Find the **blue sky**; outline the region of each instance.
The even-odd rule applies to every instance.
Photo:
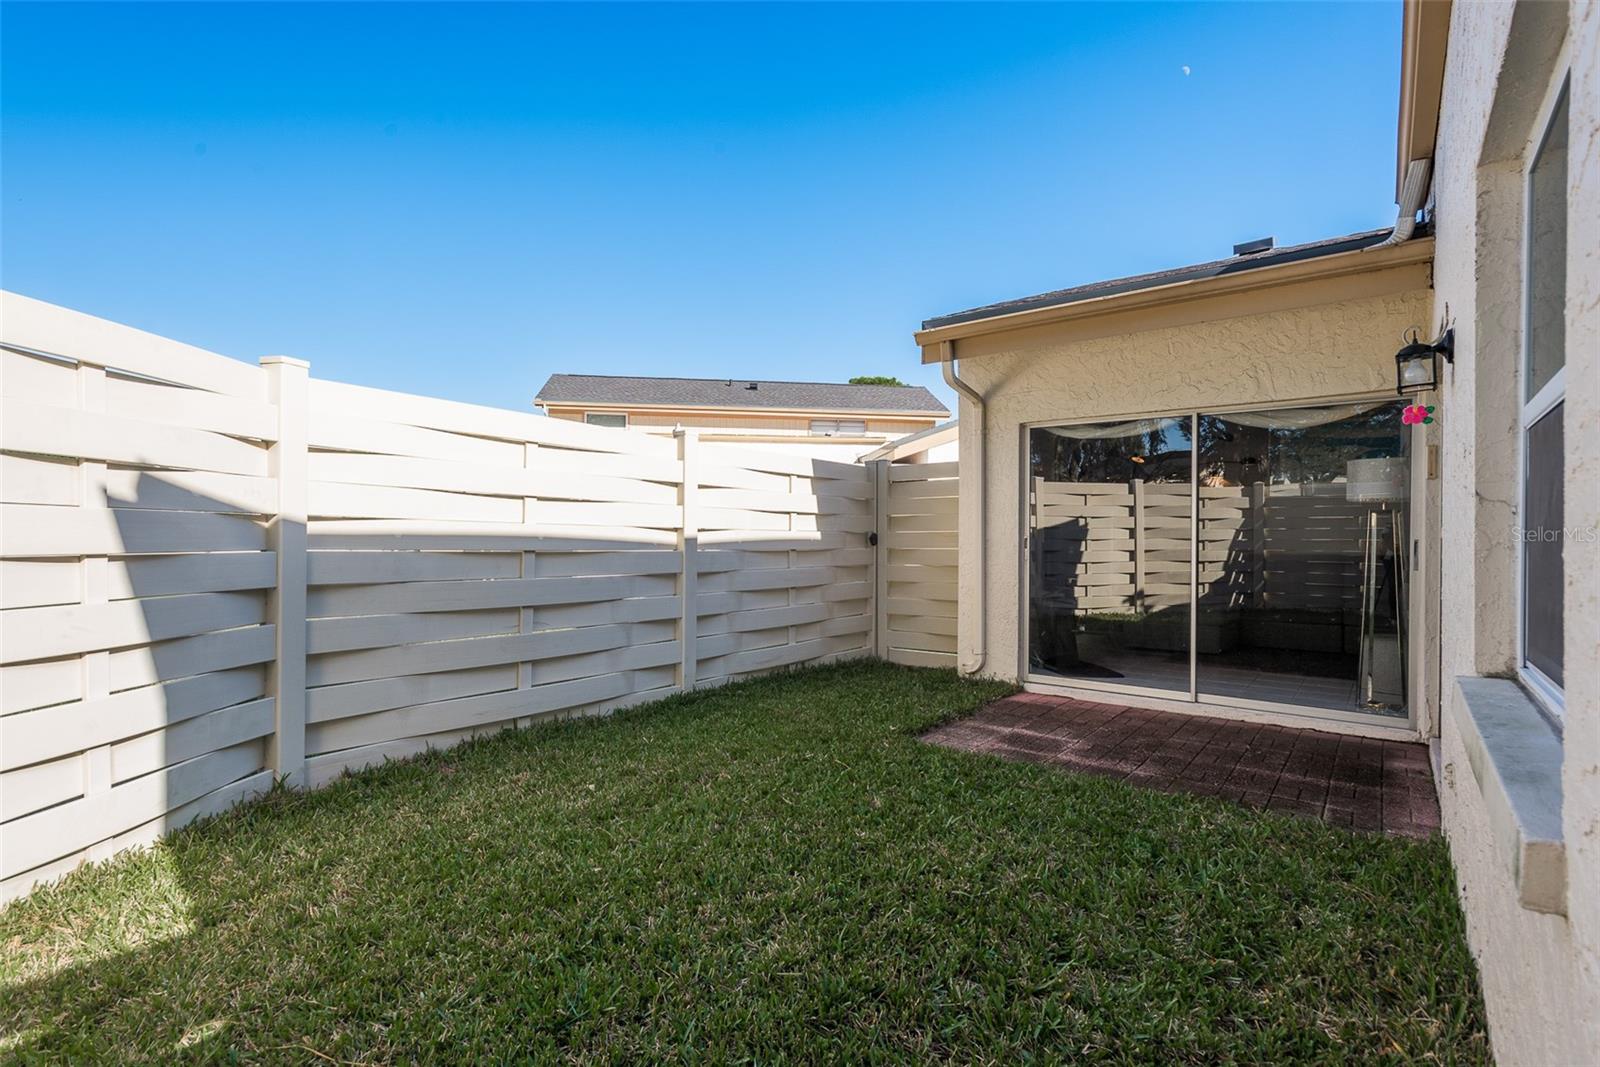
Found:
[[[887,372],[949,393],[918,362],[911,334],[923,318],[995,300],[1226,255],[1234,242],[1271,234],[1284,244],[1391,223],[1400,5],[1369,4],[540,6],[473,4],[5,6],[0,14],[0,285],[246,359],[277,352],[307,358],[317,376],[523,409],[550,372],[835,379]]]

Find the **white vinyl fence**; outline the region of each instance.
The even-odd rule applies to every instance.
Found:
[[[876,463],[879,544],[877,654],[888,661],[916,666],[954,667],[956,662],[958,462],[893,465]]]
[[[267,789],[276,777],[313,787],[351,769],[550,715],[591,714],[784,666],[878,653],[902,663],[953,662],[953,469],[868,467],[698,442],[691,432],[670,439],[312,379],[302,362],[270,358],[255,366],[8,293],[3,296],[0,361],[0,899]],[[881,481],[889,482],[887,527],[879,511]]]

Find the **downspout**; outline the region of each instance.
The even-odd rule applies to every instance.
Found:
[[[972,491],[976,499],[978,521],[976,525],[976,554],[972,558],[976,558],[976,648],[968,648],[965,660],[958,655],[957,664],[959,673],[973,675],[982,670],[986,657],[986,577],[987,559],[985,551],[985,410],[983,396],[958,376],[953,341],[942,341],[940,345],[940,359],[944,382],[972,405],[975,433],[970,436],[975,445],[970,468],[973,472],[972,485],[962,487],[962,492]],[[963,470],[968,469],[968,457],[964,449],[961,458]]]
[[[1431,187],[1432,158],[1411,159],[1407,165],[1398,202],[1398,213],[1394,229],[1385,240],[1369,247],[1366,251],[1400,244],[1410,239],[1416,227],[1416,215],[1426,204]],[[1433,710],[1433,720],[1429,727],[1431,735],[1430,754],[1437,762],[1439,750],[1437,740],[1444,701],[1443,654],[1435,656],[1437,706]],[[1425,687],[1418,687],[1422,697],[1423,712],[1427,712]],[[1422,625],[1426,630],[1428,607],[1424,605]],[[1426,571],[1422,578],[1425,587],[1431,574]],[[1434,596],[1441,595],[1435,578]]]
[[[1416,215],[1425,206],[1430,186],[1432,159],[1411,160],[1407,168],[1399,202],[1398,213],[1394,229],[1383,241],[1369,247],[1368,251],[1400,244],[1410,239],[1416,227]]]

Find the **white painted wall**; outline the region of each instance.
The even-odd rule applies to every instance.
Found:
[[[1572,79],[1568,257],[1565,525],[1572,530],[1600,530],[1600,215],[1600,5],[1589,3],[1454,4],[1435,171],[1437,326],[1454,326],[1457,362],[1440,393],[1443,479],[1441,671],[1451,703],[1441,727],[1443,817],[1487,1002],[1493,1046],[1502,1064],[1600,1062],[1600,543],[1568,540],[1565,560],[1566,718],[1561,792],[1568,881],[1566,916],[1534,913],[1519,904],[1509,856],[1493,834],[1484,795],[1468,761],[1453,678],[1506,672],[1514,667],[1516,621],[1514,528],[1519,500],[1516,486],[1523,144],[1531,131],[1538,102],[1556,66],[1569,65]]]

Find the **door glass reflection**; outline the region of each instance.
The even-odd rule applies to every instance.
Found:
[[[1030,431],[1029,654],[1031,673],[1188,693],[1190,686],[1191,450],[1192,420],[1186,417],[1036,428]]]
[[[1404,717],[1407,672],[1408,470],[1399,401],[1202,415],[1198,419],[1198,600],[1196,630],[1196,675],[1199,697],[1240,698]]]

